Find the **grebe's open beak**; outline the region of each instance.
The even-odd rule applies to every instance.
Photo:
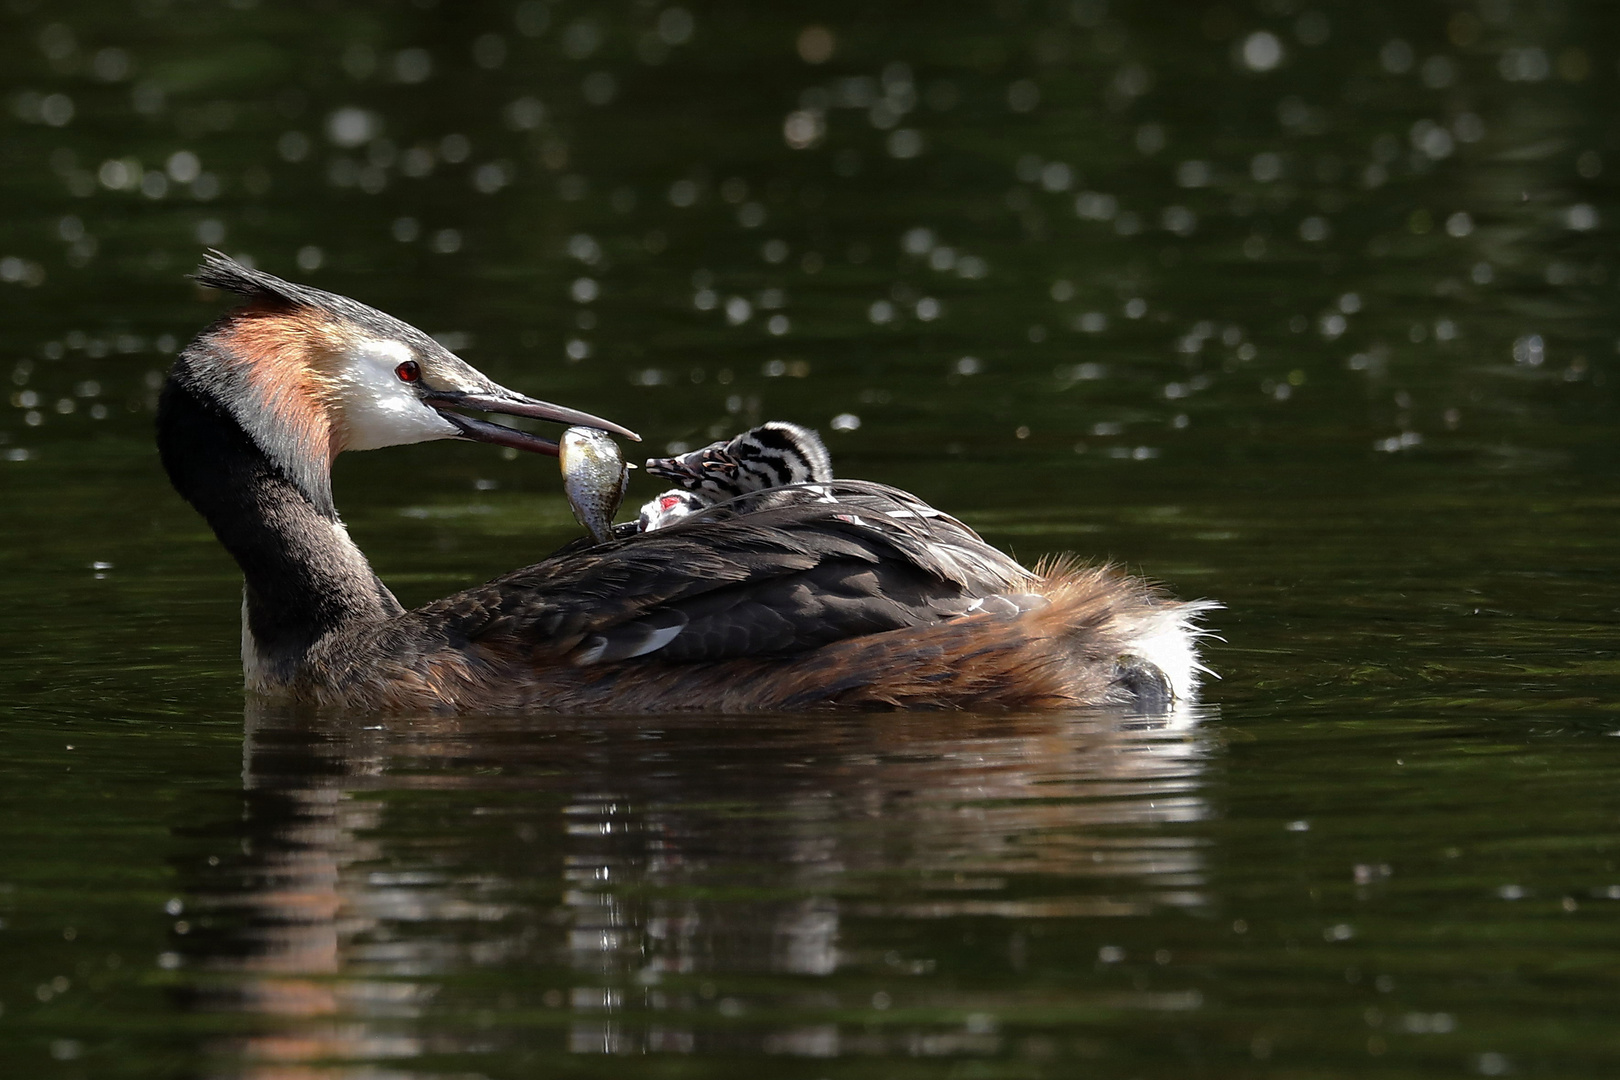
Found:
[[[591,414],[534,399],[491,383],[488,389],[481,391],[444,391],[427,389],[422,400],[460,430],[463,438],[554,456],[559,456],[559,443],[526,432],[448,411],[452,409],[465,409],[533,418],[608,431],[639,442],[640,436],[627,428]]]

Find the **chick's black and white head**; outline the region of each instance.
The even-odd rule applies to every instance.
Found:
[[[650,473],[673,480],[683,488],[715,502],[754,492],[799,483],[824,483],[833,479],[829,453],[819,436],[811,429],[781,421],[771,421],[737,436],[679,456],[649,460],[646,467]]]

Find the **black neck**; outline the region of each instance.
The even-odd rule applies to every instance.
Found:
[[[176,490],[203,515],[245,574],[245,634],[251,637],[257,671],[250,670],[249,678],[282,684],[295,679],[310,648],[324,636],[346,625],[399,615],[403,608],[377,577],[334,513],[319,511],[309,496],[258,446],[228,410],[210,397],[171,377],[162,394],[158,416],[158,440],[161,459]]]

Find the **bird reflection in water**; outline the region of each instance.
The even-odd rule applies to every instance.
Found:
[[[194,871],[185,903],[197,926],[178,942],[182,986],[197,1011],[252,1017],[209,1048],[216,1077],[387,1077],[411,1058],[410,1077],[443,1060],[455,1076],[491,1055],[532,1065],[558,1054],[760,1052],[819,1057],[878,1054],[994,1055],[1002,1040],[983,1010],[1018,1007],[1023,933],[1047,924],[1084,939],[1089,921],[1205,904],[1203,853],[1189,826],[1208,814],[1200,786],[1207,746],[1191,711],[1148,719],[1105,713],[983,716],[899,715],[709,718],[317,719],[265,708],[250,712],[244,744],[244,814],[218,827],[236,835],[243,855]],[[992,977],[975,977],[971,1000],[954,979],[933,979],[940,953],[960,954],[965,934],[989,924],[1015,942]],[[902,1007],[908,994],[926,995],[934,1013],[961,1007],[964,1023],[850,1024],[849,1012]],[[1131,1008],[1115,991],[1105,1004]]]

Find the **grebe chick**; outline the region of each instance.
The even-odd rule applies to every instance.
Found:
[[[678,456],[648,459],[645,466],[650,474],[675,480],[678,486],[655,497],[642,507],[637,525],[642,533],[663,527],[708,507],[751,492],[803,483],[823,483],[833,479],[829,453],[816,431],[784,421],[771,421],[736,436]]]
[[[497,385],[413,327],[349,299],[281,280],[214,253],[197,274],[199,282],[246,298],[182,351],[161,394],[157,426],[160,457],[176,489],[203,515],[244,573],[242,657],[249,692],[273,700],[339,710],[479,712],[525,710],[644,712],[697,709],[715,713],[820,708],[1051,708],[1115,703],[1156,710],[1195,693],[1197,615],[1211,605],[1176,603],[1144,582],[1109,568],[1024,568],[953,519],[896,489],[850,481],[768,488],[704,509],[683,523],[594,545],[579,542],[536,564],[414,610],[404,611],[349,536],[333,505],[329,467],[340,452],[449,438],[470,439],[556,455],[556,442],[453,412],[458,408],[525,416],[634,435],[605,420],[529,398]]]

